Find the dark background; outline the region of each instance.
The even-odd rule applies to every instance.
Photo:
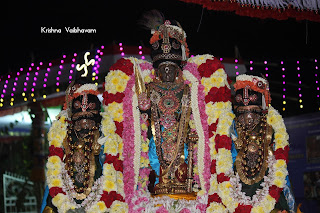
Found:
[[[241,57],[246,60],[259,59],[263,60],[268,59],[300,57],[306,58],[319,56],[320,39],[320,23],[305,21],[297,21],[293,19],[282,21],[271,19],[262,19],[239,16],[231,12],[220,12],[204,9],[199,5],[172,0],[151,1],[82,1],[72,2],[66,1],[20,2],[12,1],[8,2],[7,17],[7,27],[3,28],[6,38],[4,42],[8,52],[5,69],[1,69],[2,74],[10,70],[15,71],[21,67],[29,66],[31,62],[48,61],[60,57],[61,55],[89,49],[93,46],[107,45],[113,42],[122,42],[127,45],[147,45],[151,34],[137,25],[137,21],[146,10],[155,9],[162,11],[167,19],[175,19],[179,21],[187,34],[187,41],[192,54],[208,53],[221,57],[235,57],[235,46],[237,46]],[[96,34],[70,34],[65,32],[64,27],[94,28],[98,30]],[[62,34],[41,34],[41,27],[62,28]]]

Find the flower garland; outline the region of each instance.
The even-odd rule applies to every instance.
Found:
[[[241,192],[241,186],[238,176],[234,174],[232,167],[231,140],[216,140],[216,149],[217,153],[216,162],[216,167],[218,186],[218,196],[215,196],[216,205],[220,205],[219,212],[227,212],[271,212],[279,198],[280,194],[286,182],[285,179],[288,173],[287,169],[287,165],[289,146],[288,140],[289,138],[281,115],[273,107],[269,107],[267,117],[267,122],[274,130],[274,157],[269,157],[268,161],[269,169],[268,175],[264,177],[264,182],[262,185],[262,189],[258,190],[252,199]],[[229,123],[232,123],[232,117],[230,117]],[[223,203],[226,208],[221,207]]]
[[[137,105],[134,87],[133,65],[134,63],[140,68],[142,77],[146,83],[152,82],[155,76],[155,72],[151,64],[145,61],[132,58],[123,58],[111,67],[109,73],[106,77],[106,81],[104,97],[105,108],[112,108],[107,113],[112,113],[110,122],[115,124],[107,124],[110,132],[116,132],[119,126],[127,133],[122,135],[123,149],[123,164],[124,168],[123,175],[124,189],[125,199],[128,204],[130,212],[150,211],[154,212],[164,208],[170,210],[172,202],[183,206],[183,200],[175,200],[168,197],[156,198],[152,198],[147,190],[148,176],[150,171],[149,167],[148,150],[148,140],[146,136],[147,124],[137,113]],[[230,101],[230,89],[227,77],[220,62],[212,56],[207,55],[190,58],[183,71],[183,76],[185,83],[189,85],[191,93],[191,100],[192,114],[190,122],[190,127],[196,130],[199,137],[199,143],[195,146],[194,155],[194,164],[195,182],[200,186],[202,190],[198,192],[197,200],[193,201],[189,201],[188,208],[181,209],[182,213],[190,210],[193,212],[206,212],[208,195],[207,194],[211,187],[211,182],[213,175],[210,169],[212,162],[211,150],[215,147],[210,144],[216,128],[207,125],[214,119],[209,113],[207,109],[213,103],[222,103],[217,105],[219,109],[224,107],[226,112],[231,112],[231,107],[226,108],[225,105],[231,106]],[[143,136],[139,137],[137,132]],[[140,125],[141,129],[136,128]],[[177,207],[174,211],[178,212]],[[215,113],[214,116],[220,116]],[[160,208],[158,204],[162,204]],[[216,124],[219,123],[217,119]]]
[[[106,186],[111,182],[108,180],[110,172],[113,176],[111,168],[108,168],[108,156],[104,163],[103,170],[103,175],[95,181],[91,192],[81,204],[76,204],[72,197],[73,189],[73,184],[65,169],[65,165],[63,161],[64,152],[63,145],[63,141],[67,134],[67,126],[69,121],[66,110],[64,110],[57,116],[57,120],[53,122],[52,126],[48,134],[49,146],[49,155],[47,165],[47,181],[50,195],[52,198],[53,205],[57,207],[59,213],[62,212],[67,212],[68,210],[83,207],[88,212],[105,212],[109,209],[121,209],[122,207],[110,204],[107,194],[112,191],[109,191]],[[118,200],[124,200],[121,196]],[[108,155],[105,151],[104,153]]]

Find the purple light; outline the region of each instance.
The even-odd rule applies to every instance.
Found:
[[[317,77],[317,74],[314,75]]]
[[[142,46],[139,46],[139,49],[142,49]]]
[[[46,84],[43,84],[43,87],[46,87]]]
[[[318,83],[318,81],[315,82]]]
[[[50,68],[47,68],[47,71],[50,72]]]
[[[47,82],[47,78],[44,78],[44,82]]]
[[[50,61],[49,66],[52,66],[52,63]]]
[[[20,74],[20,72],[17,72],[17,76],[21,75]]]
[[[98,76],[96,76],[95,79],[98,80]]]
[[[100,50],[98,48],[97,53],[100,53]]]
[[[266,67],[265,69],[267,72],[268,68],[268,67]]]
[[[268,77],[268,74],[266,74],[266,77]]]
[[[302,97],[302,94],[299,94],[299,97]]]
[[[33,68],[29,67],[29,71],[33,70],[31,69]]]
[[[143,59],[145,59],[145,56],[140,57]]]
[[[300,70],[300,67],[297,67],[297,70]]]
[[[69,76],[70,81],[72,78],[72,76]]]
[[[24,86],[27,86],[27,82],[24,82]]]
[[[17,86],[17,84],[18,83],[14,82],[14,86]]]
[[[31,63],[31,66],[34,66],[34,63]]]
[[[59,82],[58,83],[57,81],[56,86],[59,86]]]
[[[264,64],[267,64],[267,61],[264,61]]]
[[[301,88],[298,88],[299,91],[301,91]]]
[[[122,43],[119,43],[119,46],[122,46]]]
[[[253,67],[250,67],[250,70],[253,70]]]
[[[319,90],[319,87],[317,87],[317,90]]]
[[[283,95],[283,99],[285,99],[285,95]]]
[[[299,84],[301,84],[301,81],[299,81]]]
[[[236,75],[239,75],[239,72],[236,72]]]
[[[61,65],[58,67],[61,69],[63,69],[63,66]]]
[[[73,70],[70,70],[71,75],[73,72]]]
[[[23,71],[23,68],[20,68],[20,71]]]
[[[299,61],[297,61],[297,64],[299,64]]]
[[[12,98],[14,95],[14,93],[11,93]]]
[[[142,55],[142,51],[139,51],[139,54]]]
[[[285,71],[285,68],[282,68],[282,71]]]
[[[94,57],[97,59],[100,57],[97,55]],[[97,64],[97,61],[94,63]]]
[[[34,92],[34,88],[32,88],[31,91]]]
[[[59,81],[59,77],[56,77],[56,80]]]
[[[58,75],[61,75],[61,71],[58,71]]]
[[[27,88],[22,89],[26,92],[27,90]]]
[[[5,83],[4,88],[7,88],[7,85]]]
[[[38,78],[34,77],[34,81],[37,81],[37,79]]]
[[[48,77],[48,73],[45,73],[45,76]]]
[[[253,64],[253,61],[250,61],[250,64]]]
[[[101,49],[104,49],[104,46],[101,46]]]
[[[315,63],[317,63],[317,59],[315,59]]]
[[[27,72],[27,76],[30,76],[30,74],[31,73]]]
[[[35,72],[35,75],[38,76],[40,74],[37,72]]]
[[[34,81],[32,84],[35,88],[36,84]]]
[[[223,58],[220,58],[220,61],[223,61]]]
[[[124,56],[124,53],[122,51],[121,56]]]
[[[318,69],[318,66],[316,66],[315,69]]]
[[[16,76],[15,81],[18,81],[18,78]]]
[[[6,93],[6,91],[7,90],[3,89],[3,93]]]
[[[5,83],[8,84],[8,80],[6,80]]]
[[[235,63],[238,63],[238,59],[235,59]]]
[[[40,70],[40,68],[38,67],[35,69]]]
[[[4,94],[1,94],[1,98],[4,98]]]
[[[9,74],[8,76],[9,80],[11,77]]]
[[[319,98],[319,95],[316,96]]]
[[[26,81],[30,80],[29,79],[29,77],[26,77]]]
[[[40,66],[44,65],[43,64],[43,62],[40,62]]]
[[[298,74],[298,77],[300,77],[300,74]]]
[[[63,55],[63,58],[66,58],[66,55]]]
[[[100,56],[101,56],[105,53],[102,52],[100,52]]]
[[[74,59],[73,57],[72,62],[75,62],[75,58]],[[73,64],[72,63],[72,65],[73,65]]]
[[[78,56],[77,55],[77,53],[74,53],[74,57]]]
[[[120,47],[120,51],[123,51],[123,47]]]
[[[282,75],[283,78],[285,78],[285,75]]]
[[[280,63],[283,64],[285,62],[281,61]]]
[[[235,66],[235,69],[238,69],[238,66]]]
[[[99,63],[101,60],[101,58],[98,58]]]
[[[283,84],[285,84],[285,81],[283,81]]]
[[[76,66],[73,64],[70,66],[73,68]]]

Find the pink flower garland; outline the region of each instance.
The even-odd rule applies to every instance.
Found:
[[[131,211],[133,206],[131,205],[131,201],[134,191],[135,186],[134,181],[134,176],[135,176],[133,168],[134,168],[134,154],[135,150],[134,145],[134,126],[132,116],[133,118],[132,105],[132,98],[133,94],[132,89],[134,85],[135,81],[133,76],[131,76],[124,93],[126,94],[123,100],[123,110],[124,116],[123,114],[124,119],[123,124],[125,134],[122,135],[123,139],[123,158],[124,156],[123,165],[123,177],[124,187],[125,199],[129,206],[129,211]]]

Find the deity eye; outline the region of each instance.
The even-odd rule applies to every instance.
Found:
[[[156,50],[159,48],[159,42],[157,41],[153,43],[152,46],[153,49]]]
[[[79,109],[81,106],[81,105],[80,101],[75,101],[73,105],[75,109]]]
[[[93,110],[94,109],[96,108],[96,104],[94,103],[89,103],[89,109]]]
[[[238,95],[237,94],[235,98],[236,102],[241,102],[242,100],[242,96],[243,95],[239,94]]]
[[[251,94],[249,98],[251,102],[255,102],[257,99],[258,98],[256,94],[253,94],[252,96]]]
[[[173,39],[172,46],[174,49],[179,49],[180,47],[180,43],[178,41],[174,40]]]
[[[264,88],[264,83],[262,81],[258,81],[257,84],[258,87],[262,89]]]

